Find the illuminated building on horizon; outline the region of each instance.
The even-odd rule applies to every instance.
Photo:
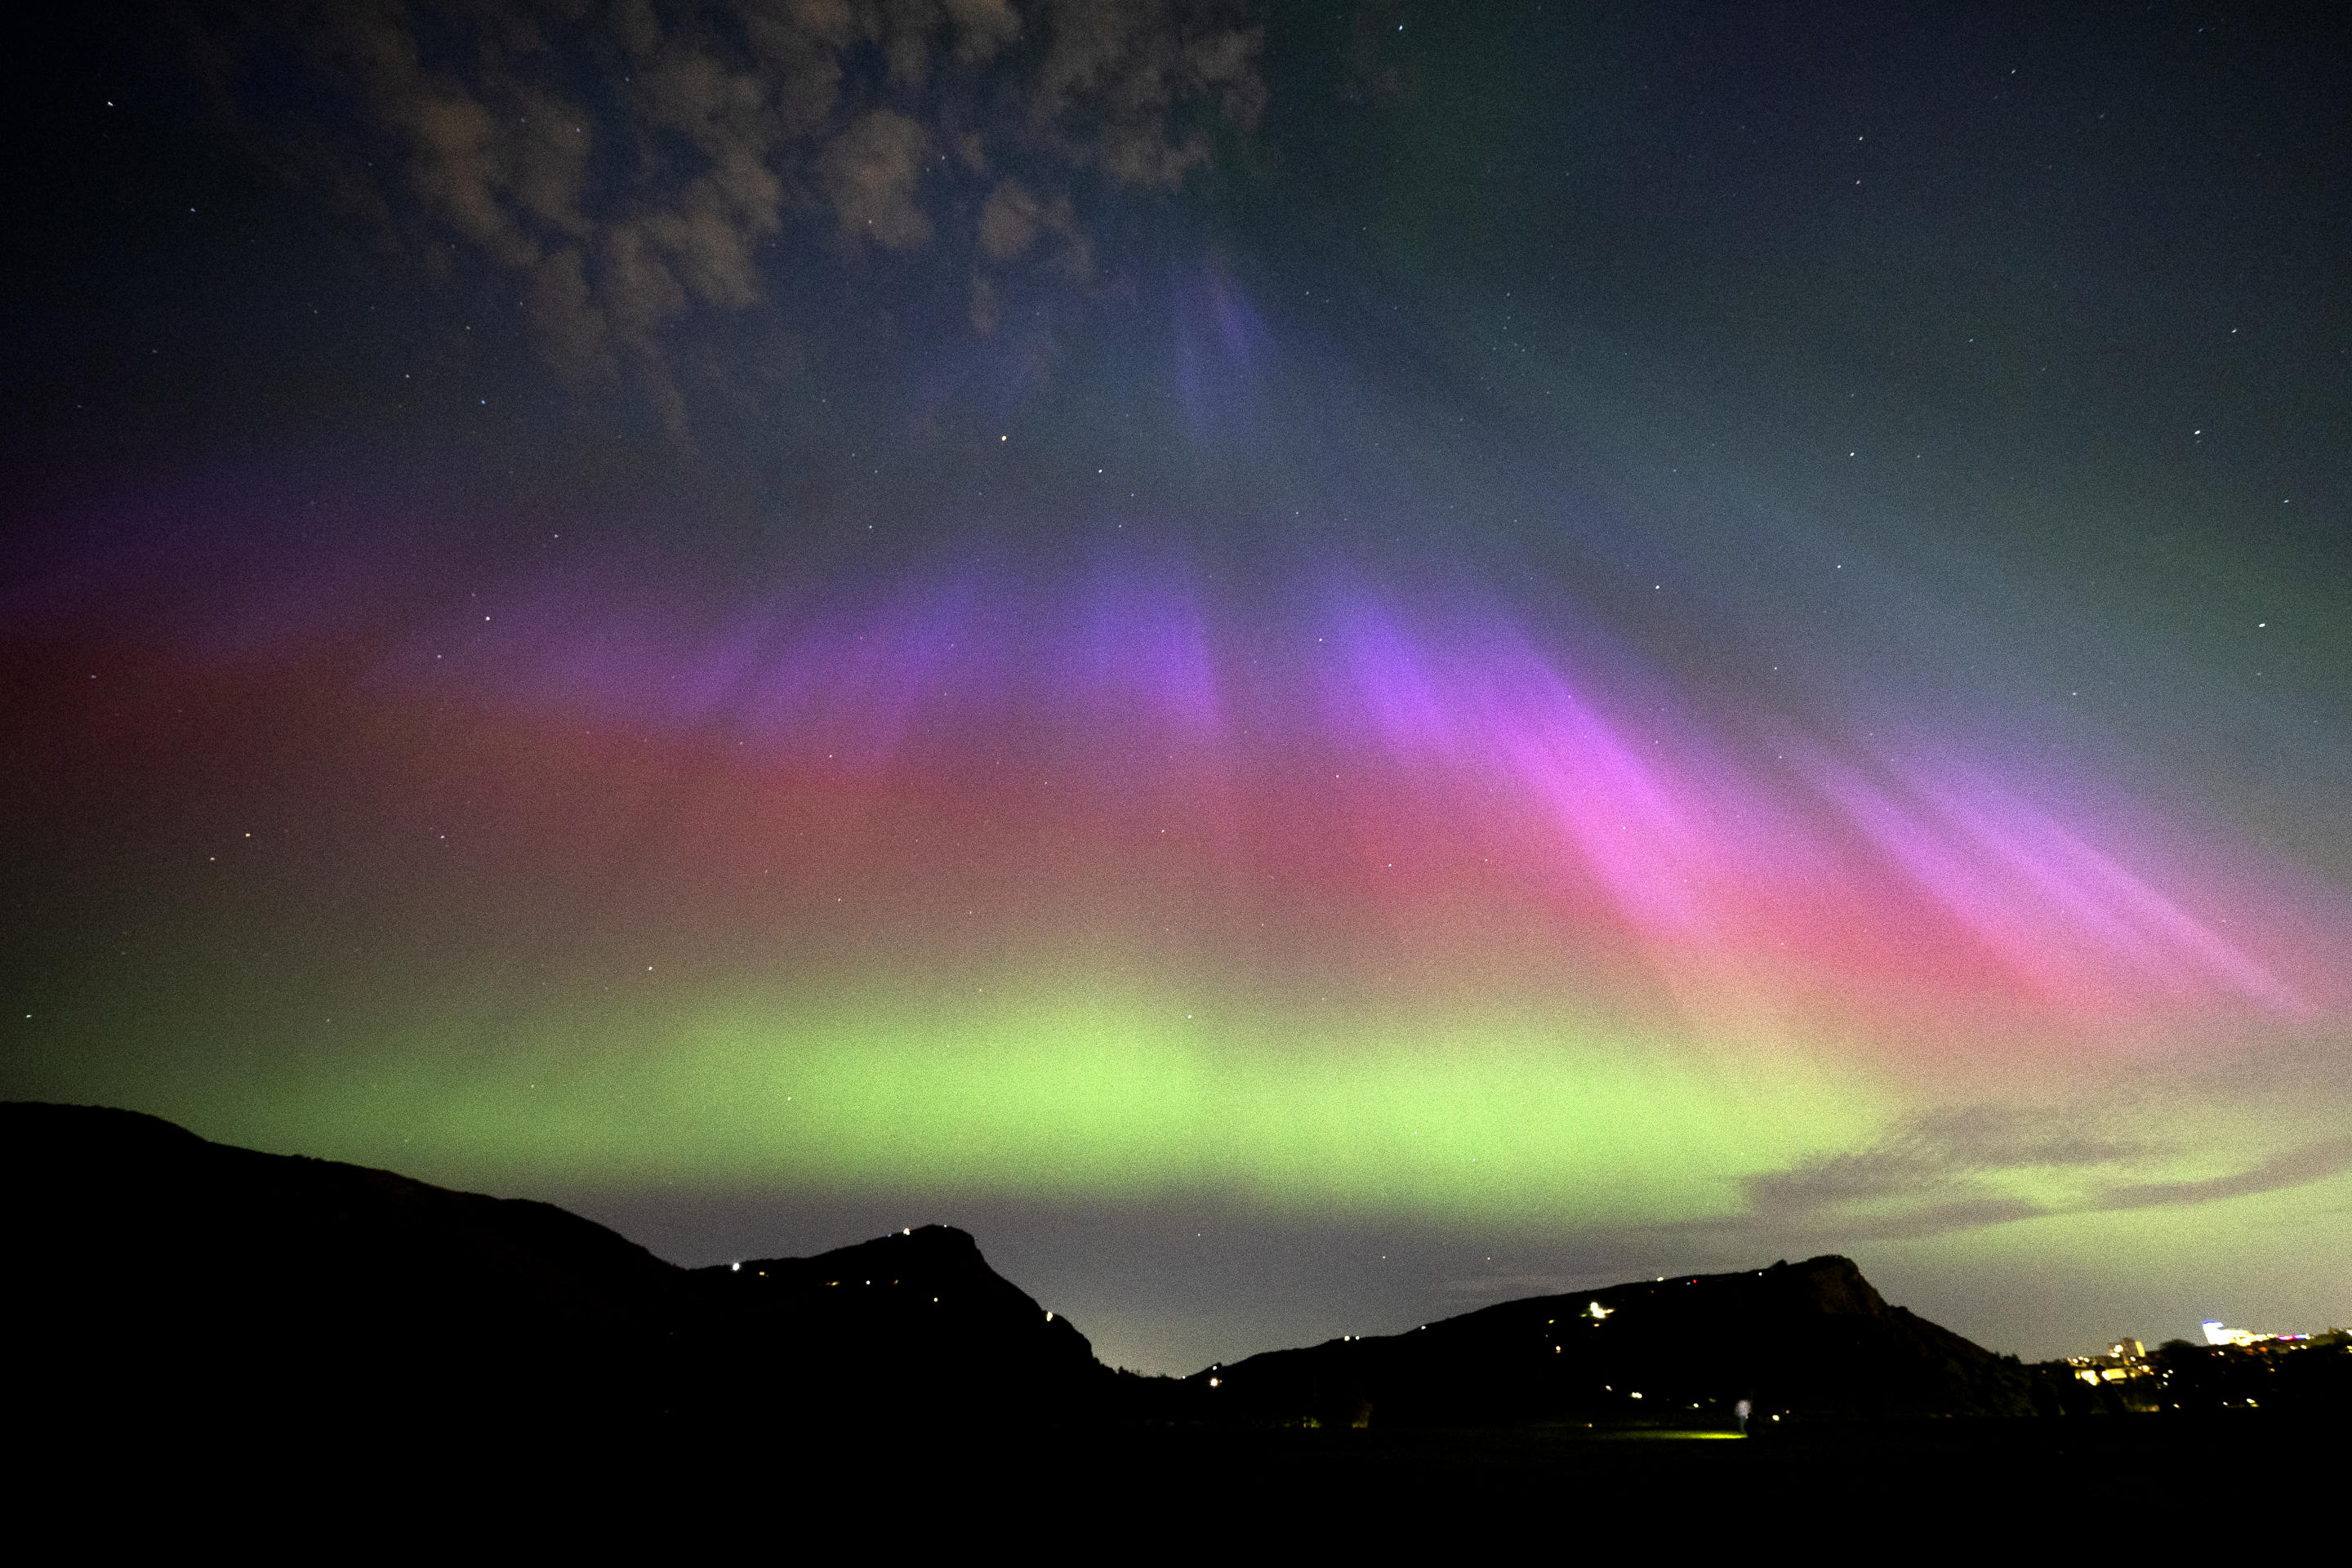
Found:
[[[2111,1342],[2105,1353],[2089,1356],[2065,1358],[2077,1377],[2087,1383],[2117,1383],[2151,1374],[2152,1370],[2146,1359],[2144,1342],[2136,1337],[2123,1336]]]
[[[2265,1342],[2305,1340],[2308,1335],[2290,1333],[2285,1334],[2229,1329],[2220,1320],[2205,1321],[2201,1326],[2208,1345],[2245,1347]]]

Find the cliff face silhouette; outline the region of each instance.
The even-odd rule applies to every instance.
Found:
[[[2025,1371],[1883,1300],[1843,1258],[1509,1302],[1410,1332],[1268,1353],[1180,1380],[1118,1375],[1100,1366],[1079,1331],[992,1271],[968,1234],[931,1226],[813,1257],[682,1269],[583,1218],[545,1204],[454,1192],[382,1171],[216,1145],[159,1119],[115,1109],[0,1104],[0,1173],[9,1195],[12,1288],[6,1299],[18,1408],[31,1427],[110,1439],[143,1430],[374,1434],[436,1442],[459,1430],[493,1447],[609,1432],[950,1431],[1014,1422],[1477,1426],[1550,1419],[1720,1421],[1734,1399],[1802,1415],[2025,1414]]]
[[[1774,1415],[2032,1415],[2031,1375],[2023,1367],[1882,1299],[1849,1258],[1829,1256],[1740,1273],[1689,1276],[1504,1303],[1397,1335],[1337,1340],[1311,1348],[1268,1352],[1187,1379],[1186,1408],[1244,1419],[1456,1426],[1539,1421],[1730,1425],[1736,1402],[1745,1397],[1763,1420]]]
[[[1067,1319],[1046,1310],[989,1268],[972,1237],[950,1226],[927,1226],[809,1258],[761,1259],[694,1270],[685,1276],[678,1303],[685,1314],[680,1337],[702,1361],[707,1376],[732,1378],[745,1390],[778,1391],[845,1419],[887,1425],[1049,1419],[1093,1412],[1107,1399],[1115,1376],[1095,1359],[1089,1342]]]
[[[460,1426],[494,1444],[504,1426],[520,1441],[625,1426],[716,1429],[748,1421],[832,1426],[1053,1416],[1069,1412],[1110,1379],[1080,1333],[990,1269],[969,1235],[934,1226],[812,1258],[688,1271],[557,1206],[450,1191],[379,1170],[214,1144],[160,1119],[113,1109],[0,1104],[0,1175],[9,1194],[13,1287],[6,1306],[26,1410],[90,1435],[146,1423],[438,1436]]]

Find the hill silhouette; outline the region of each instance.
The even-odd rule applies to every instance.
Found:
[[[457,1192],[379,1170],[215,1144],[159,1118],[106,1108],[0,1103],[0,1175],[13,1197],[11,1325],[23,1372],[17,1390],[34,1424],[92,1433],[118,1428],[368,1432],[395,1442],[465,1429],[528,1440],[626,1426],[712,1428],[750,1418],[814,1428],[920,1420],[1037,1418],[1066,1414],[1108,1378],[1076,1330],[990,1269],[969,1235],[936,1226],[810,1258],[689,1271],[555,1205]]]
[[[689,1338],[712,1373],[730,1377],[746,1392],[778,1389],[844,1417],[890,1424],[914,1419],[929,1424],[1067,1416],[1101,1404],[1112,1376],[1096,1359],[1088,1342],[1067,1319],[1047,1310],[989,1267],[971,1235],[934,1224],[808,1258],[759,1259],[692,1270],[679,1299]]]
[[[12,1342],[20,1347],[20,1406],[57,1431],[371,1432],[398,1443],[467,1430],[491,1445],[613,1432],[953,1432],[1011,1423],[1428,1427],[1590,1422],[1724,1423],[1743,1396],[1767,1415],[2029,1415],[2027,1371],[1883,1300],[1844,1258],[1507,1302],[1402,1333],[1270,1352],[1181,1379],[1134,1377],[1104,1369],[1077,1329],[992,1270],[970,1235],[932,1225],[813,1257],[682,1269],[596,1224],[546,1204],[456,1192],[380,1170],[215,1144],[155,1117],[105,1108],[0,1104],[0,1172],[14,1197]]]
[[[1176,1406],[1213,1419],[1462,1426],[1550,1421],[1731,1426],[1737,1401],[1747,1398],[1760,1416],[2030,1415],[2032,1375],[2025,1368],[1882,1299],[1849,1258],[1827,1256],[1737,1273],[1688,1276],[1506,1302],[1400,1334],[1342,1339],[1309,1348],[1272,1352],[1193,1374]]]

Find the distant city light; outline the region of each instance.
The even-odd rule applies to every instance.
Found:
[[[2300,1337],[2238,1329],[2228,1329],[2221,1320],[2205,1321],[2201,1325],[2207,1344],[2216,1346],[2229,1345],[2242,1347],[2283,1338]]]

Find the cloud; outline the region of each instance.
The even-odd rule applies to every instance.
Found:
[[[2280,1153],[2240,1173],[2194,1181],[2127,1184],[2108,1188],[2095,1205],[2099,1210],[2120,1210],[2163,1206],[2186,1206],[2228,1198],[2284,1189],[2324,1179],[2352,1168],[2352,1138],[2326,1140]]]
[[[1077,218],[1068,195],[1061,193],[1043,201],[1019,180],[1007,177],[992,189],[981,210],[977,237],[982,256],[987,262],[1006,263],[1027,258],[1071,279],[1083,282],[1094,274],[1093,241]],[[1051,243],[1040,245],[1041,237]]]
[[[2018,1169],[2079,1168],[2125,1161],[2147,1152],[2144,1144],[2097,1135],[2074,1115],[1994,1106],[1972,1106],[1935,1110],[1908,1118],[1878,1143],[1859,1151],[1810,1159],[1788,1169],[1751,1176],[1745,1184],[1751,1209],[1758,1215],[1806,1219],[1843,1206],[1893,1202],[1917,1216],[1937,1212],[1948,1217],[1942,1228],[1990,1221],[1967,1217],[2011,1203],[1967,1190],[1971,1182],[1989,1173]]]
[[[915,121],[887,110],[874,110],[860,118],[824,148],[818,165],[844,235],[870,239],[887,249],[904,249],[929,242],[932,225],[916,202],[916,188],[929,154],[930,137]]]
[[[565,376],[583,380],[611,364],[610,327],[604,309],[595,301],[587,281],[585,258],[578,247],[567,247],[546,257],[535,267],[525,303],[526,313],[550,362]]]
[[[2101,1213],[2163,1206],[2184,1206],[2297,1186],[2352,1169],[2352,1138],[2328,1138],[2276,1153],[2239,1173],[2193,1181],[2087,1184],[2074,1202],[2037,1203],[1999,1190],[1997,1177],[2019,1172],[2078,1172],[2086,1179],[2102,1167],[2129,1163],[2173,1152],[2164,1146],[2098,1131],[2095,1112],[1976,1106],[1933,1110],[1906,1119],[1878,1142],[1858,1151],[1818,1157],[1745,1180],[1748,1211],[1697,1228],[1760,1229],[1771,1235],[1835,1244],[1862,1240],[1911,1238],[2053,1215]]]
[[[1043,213],[1036,197],[1018,180],[1006,178],[991,192],[982,206],[979,226],[979,239],[982,253],[994,261],[1009,260],[1024,253],[1035,240]]]
[[[1208,138],[1198,124],[1187,124],[1179,110],[1196,103],[1212,103],[1223,120],[1244,129],[1254,126],[1265,105],[1265,89],[1255,68],[1264,29],[1230,25],[1202,25],[1201,8],[1161,0],[1108,5],[1090,0],[1045,0],[1051,41],[1038,71],[1028,110],[1033,131],[1062,137],[1072,159],[1093,163],[1116,180],[1144,185],[1172,186],[1211,156]]]
[[[1017,39],[1023,31],[1023,23],[1007,0],[946,0],[946,10],[958,27],[954,51],[960,64],[985,63]]]
[[[1263,36],[1230,0],[353,0],[329,7],[262,0],[200,50],[221,96],[278,143],[281,159],[439,257],[450,238],[524,279],[523,307],[546,360],[569,377],[633,379],[677,411],[666,341],[670,325],[694,310],[740,311],[804,293],[809,258],[777,258],[767,248],[799,233],[904,256],[936,253],[951,278],[968,269],[1033,268],[1066,285],[1092,279],[1097,248],[1080,215],[1089,203],[1131,188],[1172,189],[1213,160],[1217,136],[1253,128],[1266,97],[1256,66]],[[306,119],[281,107],[300,95],[239,93],[244,61],[282,55],[288,43],[341,99],[338,109]]]
[[[1779,1235],[1847,1243],[1865,1239],[1906,1239],[2029,1218],[2053,1212],[2046,1206],[1996,1190],[1989,1179],[2014,1170],[2087,1169],[2138,1157],[2148,1152],[2139,1143],[2101,1135],[2086,1127],[2082,1117],[2063,1112],[1980,1105],[1934,1110],[1906,1118],[1877,1143],[1857,1151],[1810,1159],[1784,1170],[1752,1175],[1744,1184],[1750,1211],[1737,1223],[1759,1225]]]

